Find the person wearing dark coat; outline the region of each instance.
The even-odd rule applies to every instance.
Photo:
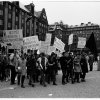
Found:
[[[93,66],[94,58],[93,54],[90,53],[89,56],[89,60],[88,60],[90,68],[90,72],[91,71],[93,70]]]
[[[57,64],[56,57],[55,53],[52,52],[50,57],[48,59],[48,67],[49,71],[48,80],[49,85],[50,83],[50,78],[53,82],[53,85],[57,85],[56,82],[56,73],[57,67],[56,62]]]
[[[34,56],[35,55],[31,55],[28,60],[27,63],[27,67],[29,74],[29,86],[30,84],[33,88],[34,86],[33,82],[34,83],[33,77],[35,77],[36,67],[36,60]]]
[[[73,58],[71,53],[70,52],[67,58],[67,82],[69,82],[69,78],[71,78],[72,85],[74,83],[73,76]]]
[[[86,73],[88,73],[88,66],[87,61],[85,55],[86,54],[82,54],[80,63],[81,65],[82,72],[81,75],[81,79],[82,77],[81,81],[84,82],[85,81]]]
[[[66,79],[67,71],[67,63],[66,52],[63,52],[62,54],[62,58],[61,56],[59,60],[60,62],[62,73],[62,85],[65,85],[66,84],[66,80],[64,79]]]

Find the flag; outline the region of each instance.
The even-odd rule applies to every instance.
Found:
[[[90,49],[90,50],[94,55],[97,60],[97,49],[95,39],[93,32],[92,32],[91,36],[89,38],[86,43],[86,47]]]

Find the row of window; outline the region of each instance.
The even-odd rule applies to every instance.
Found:
[[[3,25],[3,20],[0,20],[0,25]]]
[[[40,28],[41,27],[47,28],[49,27],[41,23],[39,23]]]
[[[3,15],[3,10],[0,10],[0,15]]]
[[[91,27],[87,27],[79,28],[81,27],[77,28],[72,28],[70,29],[69,27],[68,31],[71,31],[82,30],[94,29],[98,29],[97,25],[96,27],[94,26],[89,26]]]

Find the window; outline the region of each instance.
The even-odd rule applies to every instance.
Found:
[[[33,22],[32,24],[32,29],[33,27]]]
[[[3,10],[0,10],[0,15],[3,15]]]
[[[16,24],[16,29],[18,29],[18,26]]]
[[[29,25],[29,20],[27,23],[28,27]]]
[[[16,13],[18,13],[18,9],[16,9]]]
[[[10,28],[11,27],[11,23],[8,23],[8,27]]]
[[[18,21],[18,17],[16,15],[16,21]]]
[[[41,23],[38,24],[41,26]]]
[[[0,20],[0,25],[3,25],[3,20]]]
[[[27,29],[27,33],[29,33],[29,29]]]
[[[24,12],[20,13],[22,14],[22,18],[26,17],[25,16]]]
[[[11,13],[9,13],[8,17],[11,19]]]
[[[0,5],[3,5],[3,0],[1,3],[0,1]]]
[[[11,5],[9,5],[9,9],[11,10]]]
[[[24,23],[24,19],[22,19],[22,25]]]

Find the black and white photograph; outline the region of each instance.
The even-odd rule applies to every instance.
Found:
[[[14,0],[0,1],[0,98],[6,99],[13,98],[23,98],[28,99],[26,98],[41,99],[65,99],[74,99],[72,98],[80,99],[89,98],[87,99],[96,98],[100,98],[100,0],[20,0],[18,1]]]

